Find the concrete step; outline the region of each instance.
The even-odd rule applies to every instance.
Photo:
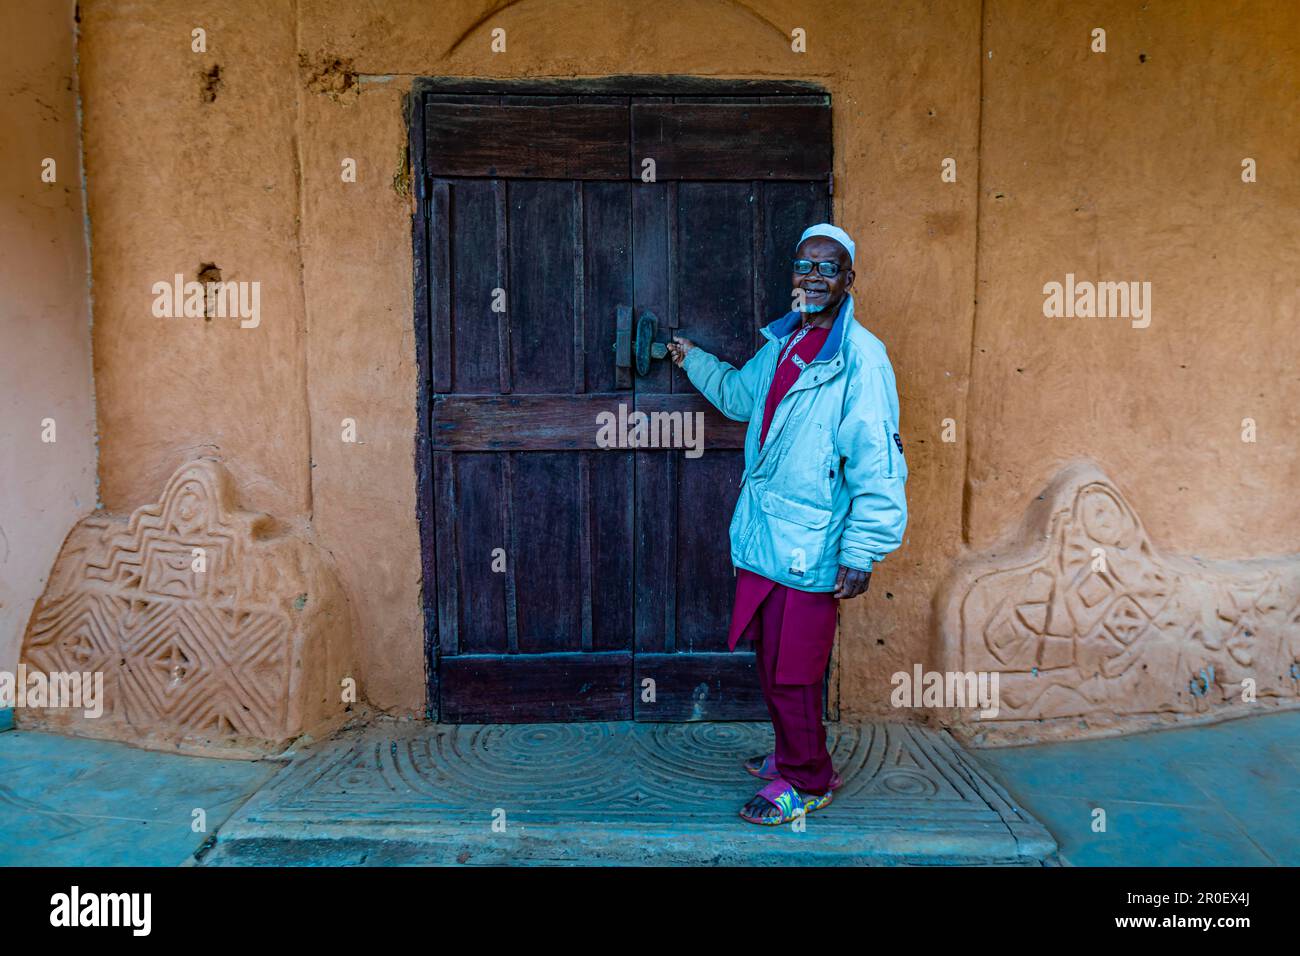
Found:
[[[736,812],[762,784],[741,768],[742,759],[772,749],[771,726],[757,723],[442,725],[386,721],[340,734],[304,751],[228,820],[199,865],[400,865],[404,864],[723,865],[803,864],[808,865],[1055,865],[1057,847],[1053,837],[945,733],[900,723],[832,724],[828,729],[832,757],[845,782],[831,805],[807,817],[805,826],[759,827],[741,820]]]

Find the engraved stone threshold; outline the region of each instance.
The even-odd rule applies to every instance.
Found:
[[[896,722],[830,726],[831,755],[845,782],[830,806],[806,818],[806,832],[753,826],[736,813],[762,783],[741,768],[742,759],[772,749],[771,727],[755,723],[440,725],[387,722],[348,732],[305,751],[224,824],[201,865],[298,864],[357,865],[431,864],[708,865],[800,864],[819,865],[963,864],[1056,865],[1056,841],[945,733]],[[504,812],[505,831],[494,832],[492,822]]]

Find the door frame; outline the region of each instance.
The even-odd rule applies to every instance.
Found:
[[[445,254],[448,236],[439,236],[434,232],[447,224],[432,222],[425,158],[425,105],[428,95],[567,95],[742,97],[817,97],[833,106],[830,91],[816,82],[786,79],[721,79],[681,75],[616,75],[604,77],[568,79],[501,79],[453,77],[416,77],[402,101],[408,137],[407,170],[415,200],[412,218],[413,317],[417,358],[416,507],[421,559],[421,600],[427,720],[438,721],[439,687],[435,540],[436,516],[433,500],[433,463],[431,441],[433,398],[433,330],[428,261],[439,237]],[[835,642],[823,695],[826,716],[833,721],[839,719],[839,640]],[[832,176],[830,187],[832,214],[835,201]]]

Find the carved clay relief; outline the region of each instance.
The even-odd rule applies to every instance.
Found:
[[[139,508],[128,519],[96,513],[80,522],[68,537],[28,626],[20,658],[29,670],[45,672],[103,672],[105,705],[102,717],[88,717],[75,708],[18,709],[21,725],[199,751],[223,749],[268,752],[343,711],[339,681],[352,672],[348,604],[335,576],[312,545],[285,530],[268,516],[239,511],[229,473],[215,460],[201,459],[182,466],[171,476],[158,503]]]
[[[1121,492],[1094,466],[1083,462],[1066,468],[1033,505],[1018,539],[964,563],[942,592],[941,648],[945,670],[999,672],[1002,721],[1095,715],[1192,714],[1240,702],[1251,680],[1256,698],[1296,698],[1300,679],[1300,557],[1214,562],[1159,553]]]

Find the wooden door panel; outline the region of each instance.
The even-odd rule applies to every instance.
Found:
[[[595,720],[622,720],[631,718],[632,674],[632,654],[626,651],[614,653],[577,653],[546,655],[523,655],[460,656],[443,659],[440,668],[442,691],[440,698],[440,720],[453,723],[563,722]]]
[[[659,340],[669,341],[678,324],[676,279],[678,272],[676,235],[677,183],[638,184],[632,190],[632,204],[634,300],[638,310],[647,310],[656,316],[660,325]],[[672,392],[679,372],[670,361],[652,361],[648,376],[637,376],[635,387],[638,394]]]
[[[756,279],[754,186],[749,183],[682,183],[678,185],[679,271],[677,278],[681,333],[738,369],[754,355],[755,326],[771,319],[755,314],[754,293]],[[686,380],[678,390],[694,390]]]
[[[578,270],[576,217],[580,184],[569,182],[537,181],[508,182],[508,274],[504,278],[507,291],[512,367],[511,391],[522,393],[559,393],[575,391],[575,357],[573,347]]]
[[[551,393],[480,396],[446,395],[433,399],[431,441],[436,450],[526,451],[599,449],[597,415],[607,411],[617,414],[620,403],[631,409],[633,398],[629,392],[605,392],[596,394],[561,394]]]
[[[655,652],[672,654],[676,652],[676,576],[673,559],[678,531],[676,500],[676,470],[681,452],[663,453],[638,450],[635,454],[635,492],[636,510],[634,519],[635,579],[634,648],[638,654]]]
[[[616,307],[631,302],[630,184],[547,180],[435,180],[432,207],[445,221],[429,228],[432,243],[446,230],[442,265],[431,250],[430,280],[448,300],[446,333],[431,330],[432,366],[441,369],[441,393],[430,398],[428,443],[434,457],[433,509],[439,520],[433,550],[436,558],[438,706],[443,719],[546,720],[619,719],[631,716],[633,462],[631,452],[597,449],[596,412],[634,401],[630,391],[589,393],[589,380],[608,389],[614,381],[613,326]]]
[[[702,456],[688,459],[683,450],[637,453],[637,555],[636,682],[654,679],[655,701],[635,701],[637,720],[750,719],[763,717],[766,706],[746,689],[756,684],[751,651],[744,647],[727,653],[726,640],[735,585],[727,533],[743,466],[743,423],[721,425],[714,411],[705,418]],[[753,354],[754,216],[750,183],[662,183],[636,188],[635,243],[637,262],[637,310],[648,305],[686,336],[738,367]],[[664,405],[666,397],[706,404],[684,374],[664,362],[636,382],[638,409]]]
[[[744,423],[734,423],[712,412],[705,419],[704,454],[687,459],[682,452],[637,454],[638,550],[635,685],[652,678],[656,692],[654,702],[635,700],[638,720],[762,719],[766,714],[749,648],[744,642],[729,654],[725,648],[736,581],[730,559],[729,527],[743,467]],[[758,328],[789,310],[789,264],[798,235],[808,223],[826,219],[828,203],[825,183],[729,183],[679,182],[636,191],[641,200],[636,223],[638,309],[646,286],[678,323],[680,332],[738,368],[751,359],[761,341]],[[680,370],[661,368],[637,382],[637,408],[665,408],[704,401]],[[649,263],[640,261],[645,247],[653,251]],[[667,236],[643,235],[655,229],[665,230]]]
[[[515,563],[518,639],[511,652],[533,654],[583,650],[583,591],[590,592],[590,562],[581,560],[581,521],[590,491],[580,483],[578,456],[564,452],[511,453],[504,457],[511,472],[510,558]]]
[[[748,646],[727,653],[725,642],[735,584],[727,542],[747,428],[715,411],[669,361],[654,361],[645,377],[618,369],[613,346],[621,316],[655,315],[661,342],[678,330],[738,367],[754,355],[758,327],[788,310],[788,260],[800,228],[825,217],[830,128],[822,102],[682,102],[647,97],[475,95],[455,98],[426,97],[417,141],[424,142],[425,250],[428,330],[427,507],[437,523],[427,541],[433,571],[426,574],[439,717],[454,721],[751,719],[766,716]],[[628,411],[704,415],[704,455],[693,459],[677,448],[611,449],[598,445],[598,413]],[[657,152],[659,182],[643,184],[634,154],[640,146]],[[641,680],[655,681],[655,702],[641,701]],[[799,146],[797,131],[826,143]]]
[[[734,569],[730,559],[729,528],[739,491],[739,478],[743,470],[743,451],[711,447],[698,459],[681,458],[678,473],[678,526],[686,531],[678,537],[675,555],[677,602],[677,640],[679,650],[688,653],[704,651],[725,652],[735,589]]]
[[[716,450],[697,459],[688,459],[679,451],[636,453],[636,535],[637,555],[634,684],[638,691],[633,703],[636,720],[657,721],[761,719],[766,712],[753,668],[753,654],[745,646],[728,653],[726,635],[734,589],[727,532],[735,499],[742,452]],[[683,489],[715,487],[725,489],[718,497],[683,495]],[[643,699],[647,680],[652,681],[653,699]]]
[[[616,310],[619,305],[631,306],[633,298],[631,202],[632,185],[628,183],[590,182],[582,184],[578,195],[585,227],[582,237],[583,247],[577,261],[582,270],[581,281],[576,286],[582,298],[580,312],[586,318],[575,336],[574,351],[586,357],[582,381],[578,390],[592,393],[611,392],[617,389],[613,348],[616,329]]]
[[[661,654],[638,652],[634,657],[633,684],[636,691],[634,719],[647,722],[674,722],[720,720],[760,720],[766,718],[767,712],[752,653],[732,653]],[[641,699],[648,680],[654,682],[655,699],[652,704]]]
[[[449,279],[446,286],[450,301],[451,333],[449,343],[454,380],[447,382],[447,389],[462,393],[500,393],[503,381],[508,381],[508,368],[504,365],[501,333],[505,318],[492,310],[493,290],[504,284],[505,258],[499,240],[505,221],[504,184],[487,181],[466,180],[443,183],[448,199],[448,218],[455,223],[455,240],[448,243]]]
[[[634,453],[603,450],[583,453],[581,457],[589,490],[581,498],[591,504],[581,519],[588,544],[583,546],[580,553],[589,566],[583,577],[587,583],[583,601],[591,624],[584,623],[584,631],[590,629],[591,637],[583,646],[594,651],[630,650],[633,646],[634,518]]]
[[[532,395],[442,395],[433,397],[431,416],[431,447],[437,451],[527,451],[600,449],[597,416],[608,411],[618,419],[621,404],[628,414],[635,409],[652,416],[659,414],[681,415],[703,413],[704,441],[708,449],[732,448],[743,449],[746,424],[726,418],[696,391],[685,393],[645,393],[609,392],[575,395],[538,394]]]
[[[506,653],[510,638],[508,575],[493,569],[493,548],[508,545],[506,495],[507,486],[503,455],[470,454],[440,457],[449,476],[435,502],[440,512],[456,518],[439,541],[440,550],[447,558],[448,571],[446,584],[454,588],[456,599],[446,621],[447,636],[456,635],[455,643],[444,641],[443,654]]]
[[[621,696],[630,682],[632,547],[632,453],[603,452],[441,453],[435,456],[435,506],[448,531],[438,536],[441,711],[467,721],[472,713],[487,713],[497,700],[504,720],[621,719],[631,715],[630,696]],[[503,682],[487,700],[478,698],[496,660],[502,666],[496,673]],[[551,699],[533,693],[533,685],[552,687]],[[592,657],[592,663],[576,664],[573,658]]]
[[[829,103],[818,105],[807,104],[703,103],[687,100],[675,103],[648,103],[634,100],[631,110],[632,176],[639,176],[644,159],[654,159],[657,180],[826,180],[832,170],[831,115]]]
[[[651,416],[664,413],[681,415],[703,413],[703,431],[705,446],[709,450],[724,449],[743,449],[747,423],[735,421],[724,416],[683,378],[679,386],[690,390],[672,393],[650,392],[637,392],[635,399],[635,408]]]
[[[647,701],[639,693],[634,703],[636,720],[663,721],[762,719],[766,713],[751,651],[743,644],[729,653],[726,641],[735,586],[728,533],[743,463],[743,451],[712,448],[696,460],[687,458],[681,452],[637,454],[638,532],[638,598],[636,625],[635,686],[641,688],[652,679],[655,699]]]
[[[429,104],[425,118],[427,173],[439,177],[544,178],[563,180],[609,179],[626,181],[629,134],[627,106],[609,104],[512,105],[460,104],[436,101]]]

